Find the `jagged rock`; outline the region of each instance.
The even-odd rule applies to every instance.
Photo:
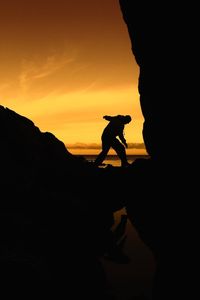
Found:
[[[130,0],[119,0],[123,17],[127,27],[131,41],[133,54],[140,68],[139,83],[140,102],[144,117],[143,136],[147,151],[151,157],[150,161],[139,161],[134,164],[135,174],[132,178],[132,184],[137,185],[137,191],[133,190],[135,201],[128,201],[127,210],[143,241],[150,246],[157,260],[157,272],[155,278],[154,292],[153,299],[164,299],[179,298],[185,295],[189,281],[190,268],[189,249],[185,245],[184,229],[191,224],[185,220],[183,211],[188,215],[184,207],[182,199],[188,196],[193,189],[189,187],[186,173],[190,170],[183,149],[185,142],[185,134],[190,126],[185,118],[190,105],[182,104],[191,98],[190,93],[194,86],[188,84],[189,81],[186,74],[193,74],[187,64],[191,64],[194,49],[190,47],[192,43],[189,35],[185,36],[185,32],[193,33],[194,26],[183,17],[189,14],[191,7],[190,5],[175,6],[171,4],[162,6],[157,3],[139,1],[135,3]],[[184,264],[180,253],[184,253],[184,260]],[[196,39],[192,37],[193,42]]]

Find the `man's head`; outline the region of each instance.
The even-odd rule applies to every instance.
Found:
[[[124,124],[126,124],[130,123],[132,119],[130,115],[125,115],[124,118]]]

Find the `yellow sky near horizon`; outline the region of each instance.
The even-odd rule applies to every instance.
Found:
[[[100,143],[101,133],[107,122],[102,119],[103,115],[131,114],[133,121],[125,126],[125,136],[128,142],[143,142],[142,131],[143,117],[141,111],[137,86],[138,82],[139,70],[131,51],[131,45],[126,26],[123,20],[118,1],[114,0],[88,0],[82,1],[46,0],[18,0],[10,5],[9,1],[2,0],[0,15],[0,32],[2,45],[0,53],[1,68],[0,73],[0,104],[9,108],[29,118],[43,131],[49,131],[66,144],[81,142],[86,143]]]

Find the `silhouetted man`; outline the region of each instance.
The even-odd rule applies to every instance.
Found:
[[[114,150],[115,150],[121,161],[121,165],[124,167],[129,165],[126,155],[125,147],[128,148],[128,146],[124,137],[124,133],[123,132],[125,124],[126,124],[130,123],[131,119],[132,118],[128,115],[124,116],[123,115],[111,116],[107,116],[107,115],[103,117],[105,120],[110,121],[109,123],[104,130],[102,134],[102,150],[98,156],[95,161],[95,165],[97,166],[101,165],[105,158],[111,146]],[[116,139],[118,135],[119,139]],[[121,142],[119,140],[120,138]]]

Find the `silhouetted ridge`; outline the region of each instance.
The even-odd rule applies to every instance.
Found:
[[[13,156],[16,152],[16,156],[20,159],[20,157],[30,159],[37,159],[43,155],[43,158],[53,155],[61,158],[65,157],[70,159],[72,156],[66,148],[64,144],[55,137],[52,133],[46,132],[41,132],[38,127],[36,127],[32,121],[25,117],[20,115],[13,111],[7,108],[0,106],[0,130],[1,134],[0,136],[2,141],[6,141],[10,147],[4,151],[13,151]],[[30,157],[31,153],[34,153],[34,157]]]

